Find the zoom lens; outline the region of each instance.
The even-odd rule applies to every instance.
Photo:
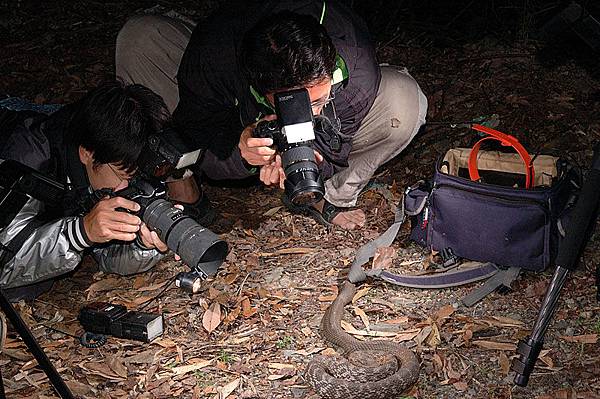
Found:
[[[316,161],[315,155],[312,147],[303,145],[292,147],[281,153],[282,164],[286,177],[284,184],[287,197],[296,205],[311,205],[321,200],[324,195],[324,187]]]
[[[184,214],[182,210],[175,207],[168,201],[164,199],[157,199],[149,204],[144,211],[142,218],[151,230],[156,231],[162,241],[186,263],[194,270],[201,274],[203,278],[214,275],[226,257],[228,250],[228,245],[213,232],[197,223],[194,219]]]

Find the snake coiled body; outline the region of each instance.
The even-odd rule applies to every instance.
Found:
[[[321,333],[323,338],[341,349],[344,357],[338,356],[318,356],[308,364],[304,377],[321,397],[325,399],[388,399],[399,398],[403,392],[416,383],[419,372],[419,362],[413,352],[394,342],[377,340],[367,342],[358,340],[347,333],[340,327],[345,305],[351,302],[356,290],[355,284],[346,281],[340,293],[325,313],[321,323]]]

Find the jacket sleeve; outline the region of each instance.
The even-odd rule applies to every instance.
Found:
[[[239,142],[239,138],[243,129],[238,106],[238,101],[232,89],[235,85],[235,81],[239,73],[235,62],[228,63],[224,60],[235,60],[234,50],[231,46],[214,43],[210,40],[212,33],[202,26],[197,26],[193,33],[188,46],[180,64],[178,72],[179,103],[173,114],[173,120],[178,131],[196,148],[208,149],[221,160],[229,158]],[[218,54],[213,57],[206,54]]]
[[[11,259],[2,269],[0,276],[0,285],[8,288],[32,284],[56,277],[71,271],[80,263],[85,248],[92,244],[84,237],[82,219],[79,217],[67,217],[43,224],[36,228],[23,243]],[[43,211],[43,204],[38,200],[30,199],[7,227],[0,231],[1,256],[8,250],[5,246]]]
[[[135,241],[133,242],[117,242],[104,246],[97,246],[92,249],[92,255],[99,265],[101,270],[108,273],[114,273],[126,276],[147,271],[157,264],[164,256],[164,255],[154,249],[147,249],[143,248]]]

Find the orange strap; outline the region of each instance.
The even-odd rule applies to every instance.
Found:
[[[470,153],[468,163],[469,173],[471,180],[478,181],[480,178],[477,165],[477,156],[482,142],[489,140],[497,140],[504,146],[508,146],[513,147],[522,159],[525,165],[525,173],[526,177],[525,188],[529,189],[532,187],[534,180],[534,170],[531,158],[527,151],[519,142],[515,137],[481,125],[475,124],[471,127],[475,130],[489,134],[489,136],[483,138],[474,145]]]

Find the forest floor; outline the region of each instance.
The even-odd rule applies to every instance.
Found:
[[[471,130],[440,124],[426,126],[405,151],[382,168],[358,202],[367,214],[367,226],[357,231],[330,230],[307,218],[289,214],[279,201],[280,190],[258,186],[238,188],[205,187],[213,204],[230,226],[221,236],[230,244],[230,253],[217,276],[203,285],[202,293],[191,296],[172,286],[144,310],[165,313],[165,335],[150,344],[112,338],[101,348],[87,350],[69,336],[46,329],[43,324],[75,334],[82,332],[76,316],[82,304],[100,300],[124,304],[133,309],[157,295],[184,266],[170,256],[147,274],[129,277],[102,274],[89,258],[73,274],[57,282],[51,291],[32,303],[19,303],[18,309],[74,393],[91,398],[318,398],[301,376],[314,354],[331,352],[317,329],[325,308],[331,303],[358,247],[385,230],[393,220],[395,207],[404,188],[432,174],[435,160],[449,148],[471,145],[475,136]],[[553,272],[552,268],[542,273],[522,273],[509,293],[493,293],[471,309],[454,305],[478,284],[439,290],[400,289],[377,281],[362,285],[352,313],[346,312],[346,320],[361,334],[377,331],[413,349],[421,359],[420,381],[405,396],[417,398],[600,398],[600,304],[596,300],[594,273],[599,260],[600,240],[595,235],[584,252],[579,269],[568,277],[537,368],[527,388],[514,387],[509,369],[518,340],[528,335]],[[600,138],[600,85],[585,68],[572,61],[549,67],[541,62],[539,42],[486,37],[452,46],[439,46],[427,41],[427,32],[412,39],[403,34],[378,42],[379,61],[405,66],[420,84],[429,101],[428,122],[461,122],[497,115],[499,130],[516,135],[530,151],[559,154],[585,167],[590,162],[592,145]],[[2,46],[0,69],[0,96],[19,96],[38,103],[69,103],[114,73],[114,41],[120,26],[136,11],[154,5],[148,2],[56,2],[47,2],[38,10],[23,4],[0,17],[0,32],[7,32],[11,40]],[[48,381],[19,337],[10,333],[0,361],[8,398],[46,398],[55,396]],[[423,271],[429,262],[427,252],[409,241],[406,225],[393,245],[392,267],[406,271]],[[166,3],[185,15],[201,18],[216,2],[204,2],[192,10],[178,2]]]

